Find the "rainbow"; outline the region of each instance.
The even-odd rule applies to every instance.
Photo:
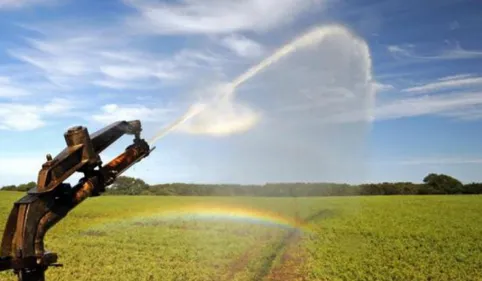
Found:
[[[206,221],[228,221],[254,224],[291,229],[306,230],[303,222],[295,218],[267,210],[252,208],[245,205],[241,206],[231,205],[209,204],[194,204],[192,205],[182,205],[172,209],[168,209],[136,215],[130,218],[126,218],[117,223],[109,222],[109,225],[116,225],[120,226],[126,223],[157,221]]]
[[[279,213],[259,209],[249,208],[245,206],[221,205],[202,205],[192,205],[176,210],[169,210],[160,214],[160,217],[175,219],[210,220],[224,220],[245,222],[284,227],[289,228],[301,228],[301,222],[293,218],[279,214]]]

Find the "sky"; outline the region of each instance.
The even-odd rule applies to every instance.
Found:
[[[320,181],[356,183],[390,181],[421,182],[428,173],[446,173],[464,182],[482,181],[482,16],[482,4],[476,0],[386,0],[178,0],[84,0],[0,0],[0,185],[15,184],[35,180],[47,153],[55,155],[65,147],[64,132],[73,125],[86,126],[91,133],[115,121],[141,119],[145,138],[150,139],[180,117],[196,109],[196,114],[156,142],[153,154],[129,170],[126,175],[139,177],[152,184],[170,182],[223,183],[307,182]],[[131,136],[125,136],[102,155],[104,162],[120,153],[131,141]]]

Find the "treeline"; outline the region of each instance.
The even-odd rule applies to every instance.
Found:
[[[423,183],[401,182],[388,183],[390,182],[355,185],[332,183],[270,183],[263,185],[190,184],[182,183],[177,183],[150,185],[146,183],[141,179],[122,176],[117,179],[115,183],[108,187],[106,195],[146,195],[169,196],[251,196],[274,197],[301,197],[324,196],[345,196],[368,195],[418,195],[441,194],[482,194],[482,183],[477,183],[463,184],[458,180],[448,175],[431,173],[423,179]],[[1,190],[11,190],[26,191],[35,186],[34,182],[17,186],[6,186]]]
[[[36,183],[32,181],[26,184],[21,184],[17,186],[15,185],[11,185],[3,186],[1,190],[6,191],[18,191],[25,192],[35,187],[36,187]]]

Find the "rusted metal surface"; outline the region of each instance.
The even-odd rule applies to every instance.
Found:
[[[135,135],[136,140],[140,139],[140,133],[142,129],[140,121],[136,120],[130,122],[124,121],[116,122],[90,135],[85,127],[78,126],[70,128],[64,135],[67,147],[54,158],[44,163],[38,174],[37,187],[29,193],[44,193],[52,191],[54,189],[74,173],[79,171],[84,172],[101,165],[99,154],[101,152],[125,134]]]
[[[63,218],[60,215],[53,212],[48,212],[41,218],[38,225],[36,230],[34,244],[35,256],[41,256],[45,253],[44,246],[44,239],[45,235],[49,228],[50,228]]]
[[[73,204],[76,205],[80,204],[83,201],[92,195],[93,192],[96,185],[92,183],[91,180],[87,180],[87,181],[83,183],[78,187],[76,192],[73,195]]]
[[[12,243],[15,231],[16,231],[16,224],[18,213],[18,208],[13,207],[6,224],[7,226],[4,231],[4,234],[0,250],[0,257],[6,257],[11,256],[12,250]]]
[[[121,154],[107,164],[101,169],[105,177],[111,178],[115,178],[116,175],[122,173],[136,163],[142,159],[151,152],[148,144],[144,140],[136,139],[133,145],[129,146],[125,151],[125,152]]]
[[[12,269],[21,281],[44,281],[44,271],[50,266],[57,266],[57,254],[45,252],[43,240],[48,230],[61,220],[74,208],[89,197],[98,196],[104,192],[106,187],[114,182],[117,177],[130,167],[149,155],[152,150],[144,140],[140,138],[141,124],[139,120],[129,122],[123,121],[115,123],[90,135],[85,127],[74,127],[68,130],[64,135],[67,147],[53,159],[49,154],[38,175],[37,187],[29,191],[26,196],[15,202],[5,228],[0,251],[0,271]],[[135,135],[134,142],[126,150],[103,167],[99,153],[125,134]],[[84,177],[73,187],[62,182],[75,172],[84,172]]]

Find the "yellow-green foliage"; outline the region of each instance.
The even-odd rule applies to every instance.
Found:
[[[343,280],[482,280],[482,196],[411,196],[292,198],[259,198],[102,196],[85,201],[49,232],[46,239],[46,248],[59,254],[63,268],[52,268],[47,271],[47,280],[260,280],[264,278],[277,280]],[[300,236],[288,229],[239,221],[200,221],[143,219],[164,210],[173,210],[194,204],[205,202],[242,205],[268,210],[289,217],[299,216],[307,220],[308,231],[303,232]],[[2,230],[13,202],[24,194],[14,192],[0,192],[0,230]],[[0,280],[16,280],[11,273],[0,273]]]

